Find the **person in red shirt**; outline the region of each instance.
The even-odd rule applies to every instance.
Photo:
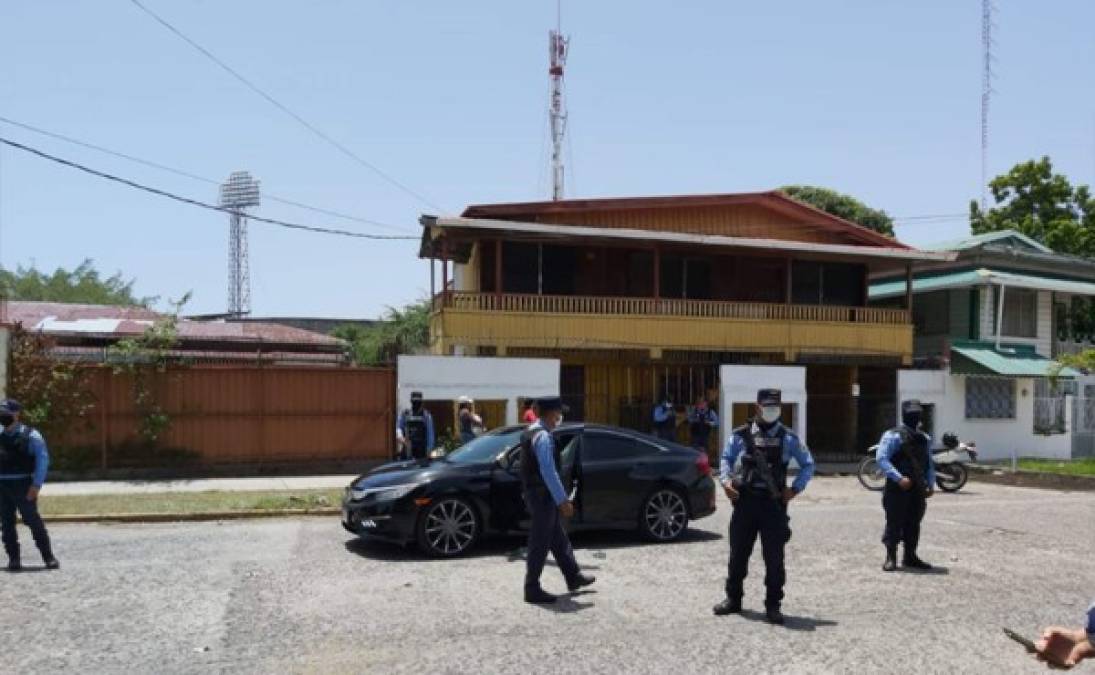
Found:
[[[525,401],[525,410],[522,418],[524,423],[531,424],[538,421],[538,417],[534,407],[534,402],[531,398]]]

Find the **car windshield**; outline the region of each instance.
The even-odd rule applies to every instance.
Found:
[[[518,443],[523,429],[518,429],[500,433],[492,433],[478,437],[457,449],[445,457],[445,461],[461,464],[488,462],[505,449]]]

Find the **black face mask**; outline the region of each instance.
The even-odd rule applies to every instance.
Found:
[[[411,407],[412,411],[416,414],[420,413],[422,408],[422,401],[417,400],[411,402]]]
[[[918,412],[907,412],[903,414],[903,423],[908,427],[912,429],[918,429],[922,420],[922,413]]]
[[[0,414],[0,426],[3,426],[5,428],[13,424],[14,422],[14,417],[9,414]]]

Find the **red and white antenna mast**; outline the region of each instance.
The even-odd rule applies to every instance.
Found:
[[[551,87],[549,111],[551,132],[553,148],[551,161],[553,182],[552,195],[553,200],[559,200],[563,198],[564,186],[563,144],[566,131],[567,114],[565,109],[563,80],[565,64],[569,47],[569,38],[564,38],[561,32],[561,0],[557,4],[557,28],[549,32],[549,47],[550,63],[549,72]]]

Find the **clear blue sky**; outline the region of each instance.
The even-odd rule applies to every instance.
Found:
[[[573,39],[567,78],[571,125],[569,197],[758,191],[790,183],[820,184],[849,193],[896,216],[965,212],[980,183],[980,1],[800,1],[580,2],[564,2],[564,30]],[[554,2],[500,0],[469,2],[234,2],[143,0],[147,5],[310,121],[451,213],[469,203],[546,198],[547,32],[554,22]],[[7,3],[0,4],[0,115],[220,180],[236,169],[250,170],[270,193],[396,225],[417,234],[417,217],[431,210],[331,149],[124,0]],[[227,217],[143,195],[5,148],[0,150],[0,264],[35,263],[44,270],[93,258],[103,270],[137,278],[139,294],[176,297],[192,289],[191,312],[221,312],[226,305]],[[991,116],[991,173],[1045,153],[1075,182],[1092,183],[1095,170],[1095,3],[1083,0],[1042,3],[997,0],[997,88]],[[421,295],[428,289],[428,268],[412,242],[371,242],[304,234],[253,224],[250,232],[254,314],[368,317]],[[215,200],[214,187],[1,125],[2,134],[83,163],[196,198]],[[968,225],[960,220],[898,227],[899,237],[916,245],[962,235]],[[264,216],[363,230],[370,227],[266,201],[258,211]]]

